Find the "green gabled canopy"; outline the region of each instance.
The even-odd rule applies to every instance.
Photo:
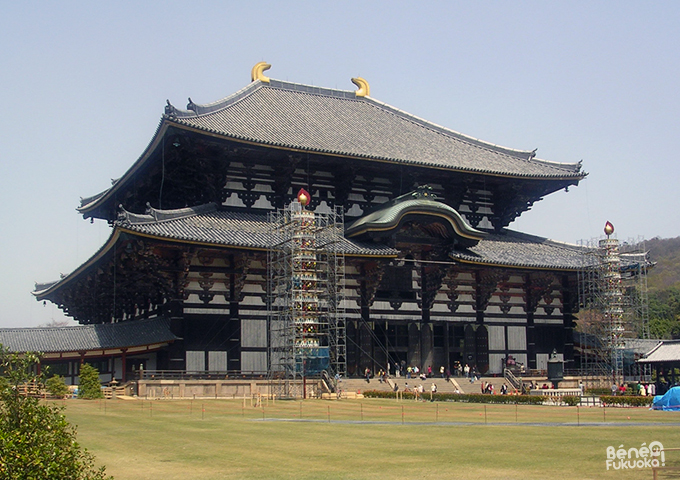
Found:
[[[471,227],[459,213],[451,207],[434,199],[428,192],[427,186],[416,192],[409,193],[383,205],[378,209],[360,218],[346,228],[346,236],[350,238],[365,235],[377,237],[388,235],[395,231],[407,221],[413,221],[419,224],[433,235],[451,239],[453,244],[465,247],[476,245],[487,234]]]

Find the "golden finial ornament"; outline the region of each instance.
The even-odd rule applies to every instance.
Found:
[[[308,205],[311,198],[310,194],[303,188],[301,188],[298,193],[297,197],[298,201],[303,207]]]
[[[607,221],[604,228],[604,232],[607,236],[608,238],[614,231],[614,227],[612,223],[608,221]]]
[[[364,79],[360,77],[351,78],[352,83],[354,83],[358,88],[354,94],[358,97],[365,97],[370,96],[370,88],[368,82]]]
[[[298,193],[298,202],[304,207],[305,207],[310,204],[309,203],[312,197],[309,193],[308,191],[303,188],[302,187]]]
[[[263,72],[271,68],[271,65],[265,62],[259,62],[252,68],[251,73],[251,81],[259,80],[264,83],[270,83],[270,78],[264,75]]]

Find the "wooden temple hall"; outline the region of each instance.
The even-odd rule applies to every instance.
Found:
[[[307,347],[323,360],[315,365],[350,376],[400,363],[436,370],[468,364],[482,373],[500,373],[508,356],[532,369],[545,369],[549,354],[555,349],[569,368],[574,356],[572,328],[578,305],[577,273],[583,255],[579,247],[511,230],[511,223],[545,196],[576,185],[586,176],[579,163],[567,164],[538,159],[535,151],[516,150],[481,141],[427,121],[372,98],[366,80],[354,78],[355,90],[337,90],[276,80],[263,74],[270,66],[261,62],[252,69],[252,82],[226,98],[202,106],[191,101],[182,109],[168,102],[148,146],[121,177],[105,191],[81,200],[78,211],[86,219],[103,219],[111,225],[111,237],[82,266],[54,283],[36,285],[36,300],[53,302],[82,325],[72,328],[4,330],[0,336],[16,350],[32,348],[46,352],[45,361],[71,376],[80,361],[96,362],[104,378],[131,379],[135,370],[233,373],[239,375],[265,375],[286,355],[275,349],[287,317],[293,320],[296,353]],[[286,288],[272,284],[272,263],[286,260],[272,255],[286,241],[274,225],[278,212],[332,216],[331,226],[337,237],[330,246],[335,271],[314,273],[311,290],[321,284],[336,297],[318,301],[334,307],[329,321],[323,319],[327,308],[311,321],[307,311],[316,311],[316,298],[305,292],[301,316],[280,311]]]

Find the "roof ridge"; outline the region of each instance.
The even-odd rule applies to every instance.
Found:
[[[125,324],[130,326],[139,325],[140,322],[148,323],[155,322],[162,322],[167,323],[167,319],[164,317],[154,317],[152,318],[148,318],[131,321],[118,322],[114,323],[101,323],[83,324],[67,326],[47,326],[25,327],[0,327],[0,331],[24,331],[28,330],[37,331],[51,331],[72,330],[76,329],[81,330],[107,328],[111,328]]]
[[[168,99],[165,109],[165,116],[171,118],[178,118],[195,117],[215,112],[227,106],[235,103],[257,89],[261,88],[265,85],[259,80],[256,80],[232,94],[217,101],[206,104],[195,104],[189,96],[187,109],[180,109],[171,104]]]
[[[157,209],[147,203],[147,209],[145,214],[138,214],[128,211],[120,204],[120,211],[118,215],[118,223],[132,225],[152,223],[160,223],[190,217],[217,210],[217,206],[214,202],[195,206],[169,210]]]

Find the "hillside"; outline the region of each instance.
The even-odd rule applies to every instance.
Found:
[[[668,239],[662,239],[657,237],[646,241],[646,247],[650,254],[650,259],[657,264],[648,271],[648,285],[650,293],[659,291],[674,287],[680,288],[680,237]]]
[[[648,271],[650,330],[653,338],[680,338],[680,237],[669,239],[654,238],[645,243],[650,255],[650,260],[657,264]]]

